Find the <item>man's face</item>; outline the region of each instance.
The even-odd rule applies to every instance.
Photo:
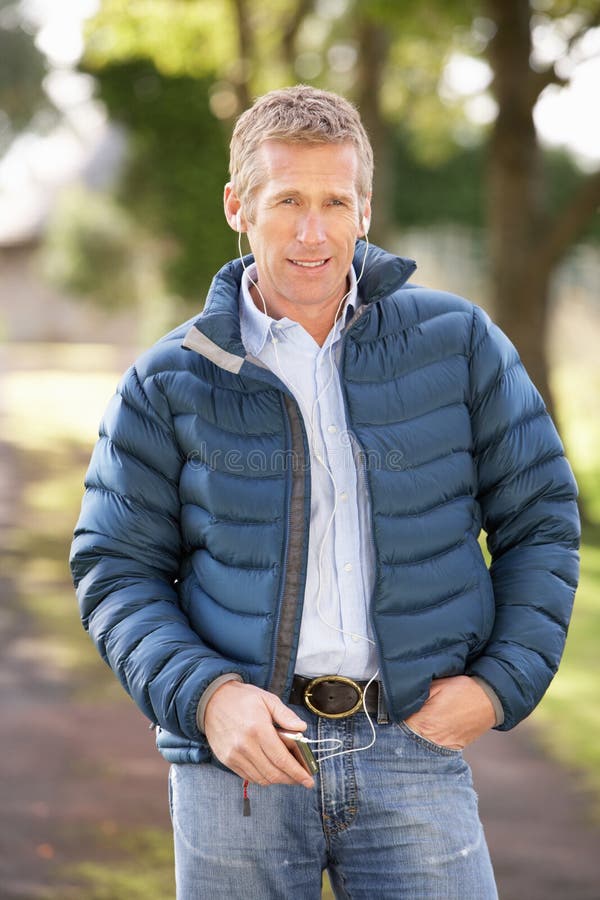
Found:
[[[358,165],[357,151],[351,143],[335,144],[307,144],[268,140],[259,149],[263,180],[255,195],[253,221],[244,221],[257,266],[259,286],[271,314],[278,318],[285,315],[301,321],[306,313],[332,313],[347,290],[347,277],[354,253],[356,237],[363,233],[362,216],[371,214],[368,202],[360,208],[356,186]]]

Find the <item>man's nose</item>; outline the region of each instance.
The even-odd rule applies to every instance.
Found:
[[[307,211],[300,219],[298,223],[298,231],[297,236],[298,240],[305,244],[318,244],[324,241],[326,237],[325,226],[323,215],[317,212]]]

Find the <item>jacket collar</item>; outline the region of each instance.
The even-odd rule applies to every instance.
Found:
[[[244,269],[254,262],[253,255],[247,255],[243,262],[238,258],[226,264],[216,275],[211,284],[203,312],[186,334],[182,346],[187,349],[194,350],[228,371],[238,374],[247,357],[247,352],[241,340],[239,312],[239,292]],[[389,295],[403,286],[417,267],[414,261],[391,254],[371,244],[366,252],[366,243],[361,240],[357,242],[353,263],[355,272],[360,272],[365,251],[368,255],[360,285],[360,293],[363,305],[372,303]]]

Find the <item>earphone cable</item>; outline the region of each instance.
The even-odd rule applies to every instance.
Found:
[[[332,485],[334,501],[332,510],[322,537],[319,550],[317,571],[318,579],[316,602],[317,613],[323,624],[341,634],[362,640],[373,646],[375,642],[367,636],[348,631],[326,620],[321,611],[321,601],[323,582],[323,562],[325,546],[337,512],[338,504],[338,490],[334,474],[325,461],[325,453],[319,452],[316,439],[315,419],[319,401],[332,382],[335,371],[333,351],[334,342],[333,329],[328,336],[329,377],[324,387],[320,389],[313,401],[310,413],[310,433],[309,437],[314,457],[324,469]],[[372,733],[372,739],[367,745],[349,750],[339,750],[319,757],[320,762],[335,756],[363,751],[373,746],[376,740],[376,732],[370,715],[366,707],[366,691],[379,674],[378,669],[368,682],[363,692],[363,708]],[[302,392],[284,374],[279,355],[275,338],[269,328],[274,355],[279,373],[285,383],[291,388],[296,399],[302,399],[303,406],[308,410],[309,406]],[[244,260],[241,242],[243,233],[238,229],[238,248],[240,261],[250,283],[256,290],[262,304],[265,316],[270,318],[264,296],[258,284],[252,276]],[[359,274],[354,285],[357,286],[363,277],[369,245],[368,236],[365,231],[366,245]],[[334,318],[334,326],[337,321],[345,302],[352,292],[352,286],[342,297],[338,304]]]

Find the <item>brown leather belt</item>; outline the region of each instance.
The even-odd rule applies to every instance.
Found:
[[[293,680],[289,703],[304,706],[321,717],[340,718],[350,716],[363,709],[363,694],[368,682],[355,680],[342,676],[330,675],[311,678],[295,675]],[[365,704],[369,715],[377,715],[379,700],[379,683],[375,681],[370,684],[365,696]]]

